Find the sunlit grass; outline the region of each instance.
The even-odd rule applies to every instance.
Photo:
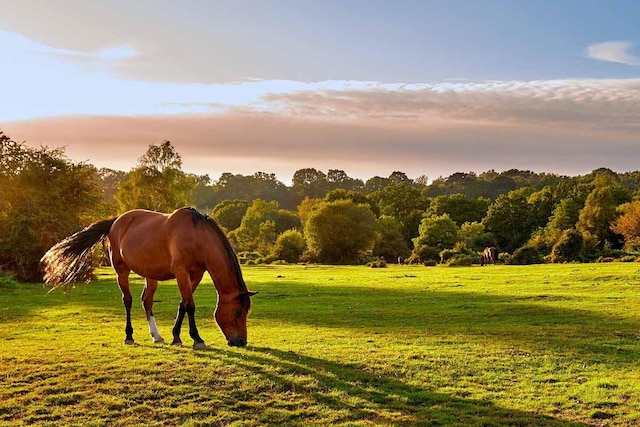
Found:
[[[356,425],[637,425],[640,421],[640,265],[631,263],[474,267],[470,268],[391,266],[385,269],[323,266],[251,266],[243,269],[249,289],[258,291],[249,320],[249,346],[241,349],[228,347],[212,316],[217,297],[210,281],[203,283],[195,296],[200,333],[212,347],[203,351],[152,344],[141,305],[133,312],[136,346],[124,346],[124,311],[113,274],[107,269],[101,270],[98,280],[67,292],[51,292],[39,285],[0,286],[0,425]],[[160,284],[154,310],[162,334],[168,339],[180,297],[174,282]],[[133,280],[134,292],[142,291],[142,280]],[[186,329],[182,339],[190,345]]]

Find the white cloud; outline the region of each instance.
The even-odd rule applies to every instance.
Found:
[[[640,57],[630,52],[630,51],[634,46],[630,41],[610,41],[589,45],[587,48],[587,56],[592,59],[611,62],[620,63],[633,66],[640,66]]]

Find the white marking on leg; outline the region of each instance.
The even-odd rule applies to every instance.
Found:
[[[157,325],[153,316],[150,316],[148,322],[149,328],[149,332],[152,337],[156,343],[163,342],[164,342],[164,340],[161,336],[158,329]]]

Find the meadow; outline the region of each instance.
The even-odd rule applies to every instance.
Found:
[[[0,425],[71,425],[96,426],[178,425],[193,426],[216,425],[251,426],[270,425],[563,426],[599,425],[624,426],[640,425],[640,265],[636,263],[605,263],[521,266],[450,267],[398,266],[376,269],[361,266],[269,265],[243,267],[248,288],[257,291],[249,321],[249,345],[244,348],[228,347],[213,318],[217,295],[208,277],[196,293],[198,325],[209,349],[193,351],[186,329],[183,333],[184,348],[152,343],[140,303],[133,312],[135,346],[124,346],[124,310],[112,270],[99,269],[97,281],[51,292],[40,284],[0,283]],[[179,300],[177,286],[171,281],[159,284],[154,309],[161,333],[168,340]],[[142,288],[142,281],[135,276],[132,287],[137,294]]]

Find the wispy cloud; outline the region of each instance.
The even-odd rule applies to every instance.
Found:
[[[634,46],[634,44],[628,41],[609,41],[600,43],[592,44],[587,47],[587,56],[592,59],[611,62],[620,63],[632,66],[640,66],[640,56],[636,55],[631,52]]]

